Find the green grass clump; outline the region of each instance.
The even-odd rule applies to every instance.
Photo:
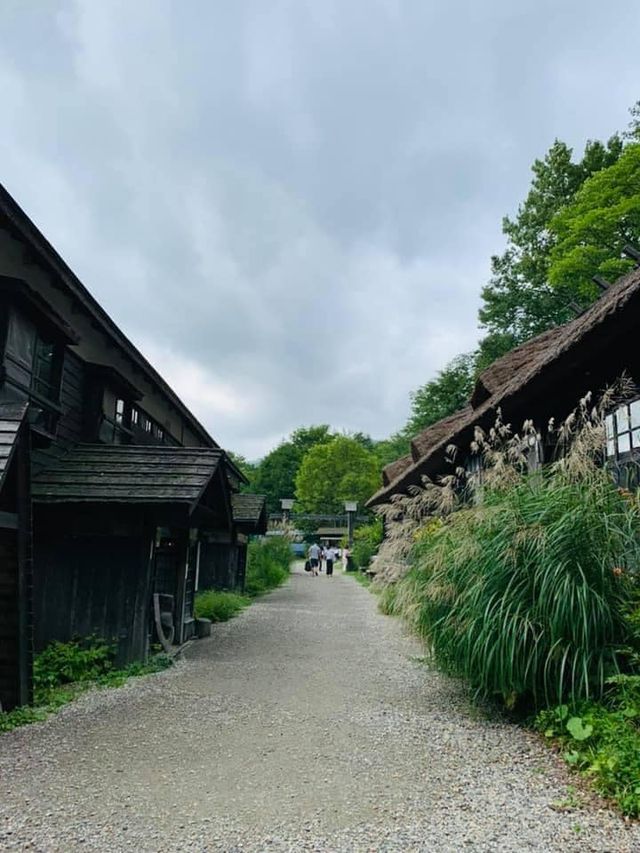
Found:
[[[585,702],[572,709],[566,704],[541,712],[536,719],[536,727],[561,747],[563,757],[570,766],[586,775],[599,793],[613,800],[625,815],[636,818],[640,817],[640,676],[619,676],[611,679],[611,684],[601,703]]]
[[[391,616],[398,615],[396,600],[397,600],[397,584],[390,584],[381,588],[380,591],[378,603],[378,607],[381,613]]]
[[[640,516],[638,502],[618,492],[606,471],[592,470],[577,480],[556,467],[542,474],[526,477],[505,487],[484,488],[482,502],[449,515],[441,526],[415,545],[412,570],[400,583],[393,604],[428,642],[436,663],[449,673],[465,678],[481,695],[502,700],[509,708],[518,705],[534,709],[566,702],[573,703],[602,696],[607,678],[629,665],[623,647],[629,642],[630,629],[627,617],[637,585],[634,573],[640,562]]]
[[[214,622],[224,622],[235,616],[250,604],[250,599],[246,596],[231,592],[211,589],[198,592],[195,599],[195,614],[197,618],[206,618]]]

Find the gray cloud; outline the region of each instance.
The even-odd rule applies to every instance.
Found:
[[[627,122],[626,110],[639,96],[635,36],[640,19],[638,4],[624,0],[613,9],[596,2],[413,2],[402,0],[191,2],[106,0],[27,4],[14,0],[1,7],[0,79],[6,116],[0,141],[4,183],[118,322],[152,359],[221,443],[257,457],[301,422],[322,421],[383,437],[406,420],[409,390],[425,382],[457,352],[474,347],[480,286],[486,281],[490,254],[501,248],[500,216],[514,209],[529,184],[528,166],[558,136],[580,148],[588,137],[606,137]]]

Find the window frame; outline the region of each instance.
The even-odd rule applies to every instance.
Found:
[[[620,405],[605,416],[605,444],[604,451],[607,461],[627,460],[636,456],[640,455],[640,397],[635,397]],[[623,437],[623,446],[621,450],[620,438]]]

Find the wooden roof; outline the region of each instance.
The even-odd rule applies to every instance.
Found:
[[[266,532],[268,522],[266,508],[266,498],[264,495],[242,494],[232,494],[232,500],[233,522],[245,532],[252,533],[262,533]]]
[[[232,497],[232,504],[234,521],[240,521],[257,522],[266,508],[266,498],[264,495],[244,494],[234,494]]]
[[[7,473],[10,467],[17,443],[18,434],[25,417],[28,407],[27,403],[4,402],[0,404],[0,489],[2,488]]]
[[[451,444],[458,444],[461,436],[472,431],[474,425],[495,414],[498,408],[511,403],[517,408],[517,400],[523,401],[530,387],[547,379],[555,367],[565,362],[578,364],[585,357],[584,346],[589,351],[597,341],[599,349],[614,335],[623,316],[633,319],[640,315],[640,269],[634,269],[616,282],[587,310],[566,324],[544,332],[497,360],[479,376],[469,406],[421,432],[412,442],[413,464],[403,468],[393,481],[385,485],[368,500],[367,507],[387,502],[395,494],[406,491],[408,486],[419,483],[421,475],[437,473],[446,447]]]
[[[176,503],[194,505],[198,502],[223,458],[223,451],[211,448],[194,448],[100,445],[77,445],[50,467],[34,476],[32,484],[32,494],[34,502],[49,503],[86,502],[109,503]]]

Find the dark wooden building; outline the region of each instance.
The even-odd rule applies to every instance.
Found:
[[[407,494],[412,486],[421,485],[423,475],[435,479],[453,470],[447,449],[454,444],[462,453],[455,464],[465,464],[464,454],[472,442],[476,424],[487,431],[492,427],[499,411],[503,421],[519,431],[525,420],[532,420],[541,432],[541,446],[534,450],[543,457],[554,440],[544,432],[551,417],[559,424],[574,410],[579,400],[591,391],[595,397],[606,388],[612,386],[624,373],[635,385],[637,392],[608,416],[606,455],[609,465],[617,469],[621,480],[631,485],[638,484],[637,463],[640,458],[640,355],[635,338],[640,325],[640,269],[635,269],[610,286],[590,308],[568,323],[539,335],[497,360],[479,376],[468,406],[424,430],[411,441],[411,453],[384,468],[382,488],[367,502],[370,507],[389,502],[395,495]]]
[[[0,403],[0,711],[30,700],[30,675],[32,648],[32,605],[31,526],[30,520],[28,430],[26,424],[27,405],[23,403]]]
[[[230,533],[207,534],[203,543],[203,558],[199,576],[199,587],[235,590],[244,590],[247,562],[247,548],[250,535],[264,535],[267,529],[268,519],[265,496],[236,493],[231,496],[234,526]]]
[[[245,536],[243,521],[234,522],[232,496],[243,481],[241,473],[174,392],[109,317],[13,199],[0,187],[0,632],[0,702],[5,709],[29,699],[31,655],[51,641],[94,633],[116,643],[120,662],[144,658],[153,640],[180,643],[194,635],[193,601],[199,578],[217,570],[239,583],[240,537]],[[214,555],[208,548],[211,540],[219,543]]]

